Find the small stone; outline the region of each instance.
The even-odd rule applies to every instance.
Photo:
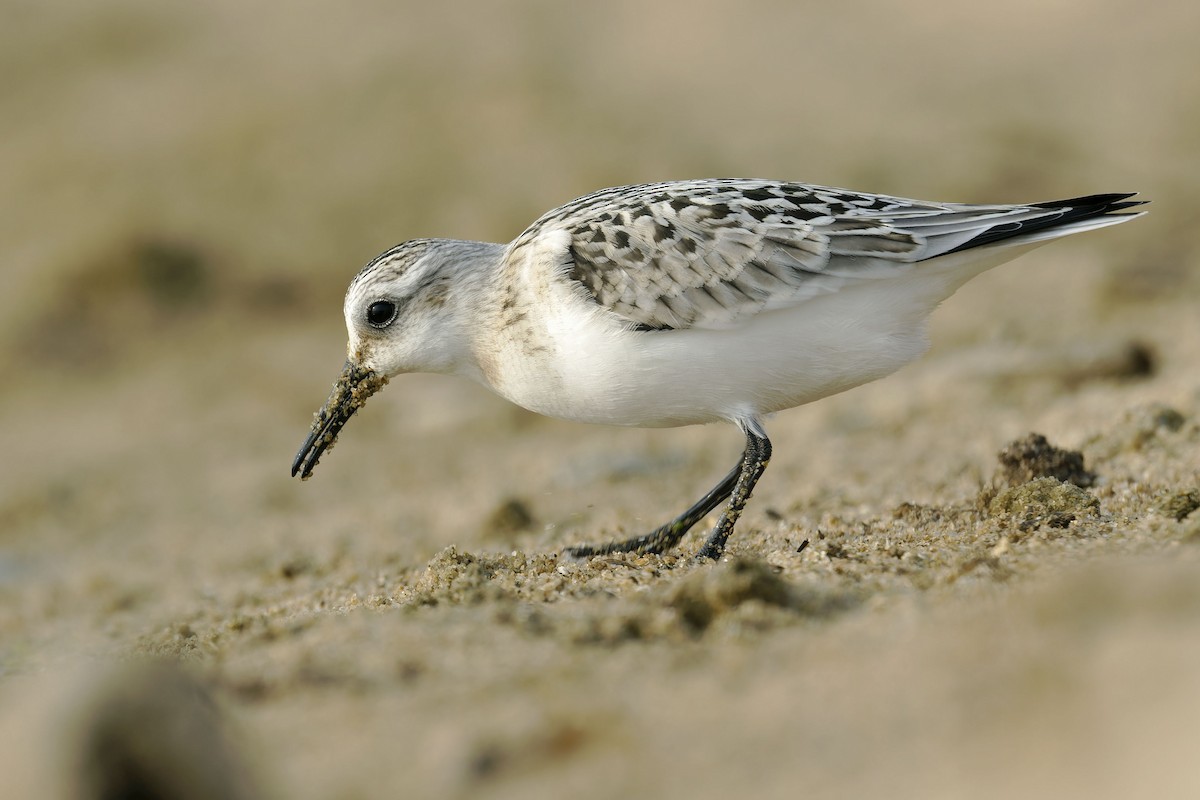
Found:
[[[1178,431],[1187,423],[1187,418],[1176,409],[1161,403],[1153,403],[1129,409],[1119,421],[1098,440],[1100,447],[1099,451],[1105,455],[1114,455],[1121,452],[1138,452],[1160,446],[1169,435]]]
[[[667,603],[676,609],[685,621],[697,630],[704,630],[718,616],[750,600],[756,600],[768,605],[787,607],[792,604],[791,586],[771,566],[761,561],[745,558],[736,558],[728,562],[719,564],[711,570],[699,570],[681,581],[671,590]]]
[[[494,538],[510,538],[515,535],[529,530],[535,525],[535,519],[533,513],[525,502],[518,498],[513,497],[504,501],[493,510],[484,522],[482,532],[485,537]]]
[[[1182,521],[1200,507],[1200,490],[1183,490],[1172,492],[1161,498],[1157,504],[1157,510],[1161,513],[1178,521]]]
[[[1020,519],[1019,526],[1023,530],[1043,526],[1064,528],[1081,516],[1096,516],[1099,512],[1099,501],[1082,488],[1050,477],[1043,477],[1005,490],[991,500],[987,510],[993,516],[1010,516]]]
[[[1038,478],[1052,478],[1084,488],[1094,485],[1097,476],[1085,468],[1082,452],[1062,449],[1049,443],[1045,436],[1037,433],[1030,433],[1024,438],[1010,443],[997,454],[1001,469],[996,478],[998,485],[1010,487],[1019,486]]]
[[[205,685],[180,668],[163,662],[126,665],[100,680],[79,710],[78,797],[176,798],[194,800],[261,797],[241,759],[244,752],[227,736],[222,712]]]

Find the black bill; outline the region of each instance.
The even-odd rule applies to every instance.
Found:
[[[322,454],[333,446],[340,431],[358,409],[362,407],[368,398],[382,388],[387,382],[387,377],[347,361],[343,372],[336,382],[328,399],[315,418],[311,430],[292,463],[291,476],[299,475],[302,480],[310,477]]]

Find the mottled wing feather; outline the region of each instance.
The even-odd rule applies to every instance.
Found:
[[[1062,209],[1028,206],[938,204],[795,183],[731,179],[675,182],[605,189],[548,212],[512,243],[510,257],[564,230],[569,238],[567,277],[586,289],[597,304],[639,329],[721,328],[733,326],[761,311],[787,307],[856,282],[913,268],[913,263],[961,248],[986,231],[1061,214]]]

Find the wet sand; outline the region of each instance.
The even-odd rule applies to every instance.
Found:
[[[364,3],[321,10],[219,3],[187,11],[125,0],[27,13],[1,36],[12,86],[0,104],[14,131],[0,142],[6,261],[0,310],[0,793],[5,796],[316,797],[983,797],[1189,797],[1200,793],[1193,755],[1200,719],[1200,259],[1193,221],[1199,183],[1200,78],[1193,66],[1200,11],[1068,3],[950,11],[931,5],[873,21],[865,9],[807,9],[771,3],[717,11],[667,5],[481,7],[476,14]],[[416,235],[508,240],[545,209],[603,185],[717,174],[791,178],[934,199],[1014,202],[1134,188],[1154,203],[1146,219],[1048,246],[971,282],[934,315],[930,355],[890,378],[769,420],[775,455],[720,564],[695,564],[698,530],[674,554],[561,561],[562,547],[643,533],[686,507],[731,467],[743,444],[735,429],[613,430],[542,419],[451,378],[396,378],[351,421],[311,482],[288,478],[288,465],[345,358],[340,294],[359,266],[383,248]]]

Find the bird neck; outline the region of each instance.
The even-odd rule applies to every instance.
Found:
[[[439,313],[444,315],[443,324],[437,328],[438,342],[431,350],[440,353],[440,363],[429,365],[431,371],[462,376],[478,381],[483,381],[476,353],[479,347],[480,320],[487,317],[487,310],[494,301],[495,283],[505,249],[505,245],[470,241],[442,242],[445,249],[441,269],[433,279],[424,299],[426,303],[440,306]]]

